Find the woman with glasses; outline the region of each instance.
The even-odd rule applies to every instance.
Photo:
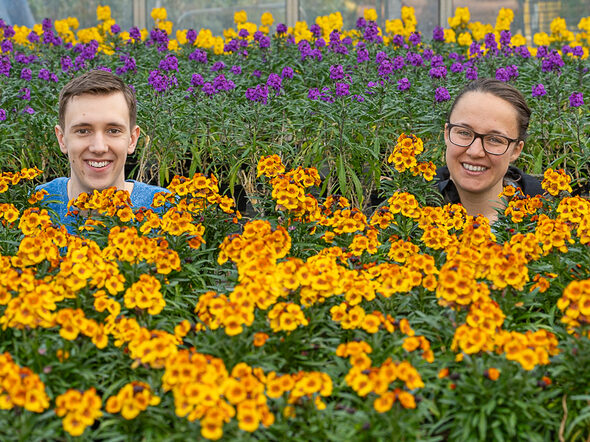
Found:
[[[446,166],[437,170],[438,188],[448,202],[462,204],[469,215],[484,215],[492,222],[497,221],[498,211],[505,207],[505,203],[499,196],[505,185],[513,185],[520,188],[525,195],[543,194],[543,190],[538,180],[509,164],[517,159],[523,148],[531,112],[522,94],[511,85],[494,79],[484,78],[469,83],[456,98],[450,110],[444,133],[446,145]]]

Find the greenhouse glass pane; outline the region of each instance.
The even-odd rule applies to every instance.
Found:
[[[581,17],[588,16],[588,0],[500,0],[494,1],[488,0],[484,1],[478,0],[453,0],[453,7],[468,7],[471,15],[471,21],[478,21],[495,25],[497,15],[500,8],[509,8],[514,11],[514,19],[511,26],[512,33],[521,33],[530,39],[535,33],[542,32],[550,33],[550,24],[553,19],[560,17],[565,19],[568,29],[574,32],[578,31],[577,26]]]
[[[94,26],[98,23],[96,13],[97,5],[110,6],[112,18],[123,28],[127,29],[133,25],[133,0],[122,1],[94,0],[75,1],[69,0],[27,0],[35,22],[39,23],[45,18],[51,18],[52,20],[61,19],[69,17],[75,17],[79,20],[80,28],[90,27]]]
[[[299,19],[305,21],[310,25],[314,23],[317,17],[327,15],[334,12],[341,12],[343,19],[344,29],[350,29],[354,28],[358,18],[363,16],[364,10],[368,8],[375,8],[378,15],[378,23],[384,30],[386,19],[393,19],[401,17],[401,7],[404,6],[414,7],[416,18],[418,22],[418,30],[427,36],[431,35],[434,28],[438,23],[438,1],[414,0],[327,0],[320,2],[309,0],[300,0]]]
[[[271,12],[274,18],[274,25],[285,21],[285,0],[232,0],[210,0],[206,1],[200,0],[147,0],[147,17],[148,28],[153,22],[149,15],[153,8],[165,7],[168,15],[167,19],[173,22],[175,29],[195,29],[206,28],[211,30],[214,35],[221,35],[224,29],[236,27],[232,17],[236,11],[244,10],[248,16],[248,20],[260,26],[261,15],[265,12]]]

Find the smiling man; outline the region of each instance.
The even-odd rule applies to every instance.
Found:
[[[168,192],[163,188],[125,179],[125,164],[128,155],[134,153],[141,129],[136,125],[136,99],[133,90],[114,74],[100,70],[92,70],[70,81],[62,90],[59,97],[59,124],[55,126],[55,132],[61,151],[68,157],[70,165],[70,177],[61,177],[38,187],[37,190],[44,189],[50,194],[44,199],[55,201],[47,206],[54,210],[62,223],[71,224],[66,218],[68,202],[83,193],[91,193],[95,190],[102,190],[112,186],[129,192],[133,207],[150,207],[154,195],[159,192]]]

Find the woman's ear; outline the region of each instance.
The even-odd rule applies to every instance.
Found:
[[[510,162],[512,162],[516,160],[519,156],[524,146],[524,141],[520,140],[515,146],[512,151],[510,155]]]

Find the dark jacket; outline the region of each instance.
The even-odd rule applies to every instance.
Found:
[[[544,191],[539,180],[532,176],[525,173],[519,169],[510,165],[504,178],[509,182],[513,182],[522,190],[525,195],[530,196],[542,195]],[[461,203],[459,195],[455,185],[450,178],[450,174],[447,166],[442,166],[437,169],[435,179],[437,183],[437,187],[439,191],[443,196],[447,202],[454,204]]]

